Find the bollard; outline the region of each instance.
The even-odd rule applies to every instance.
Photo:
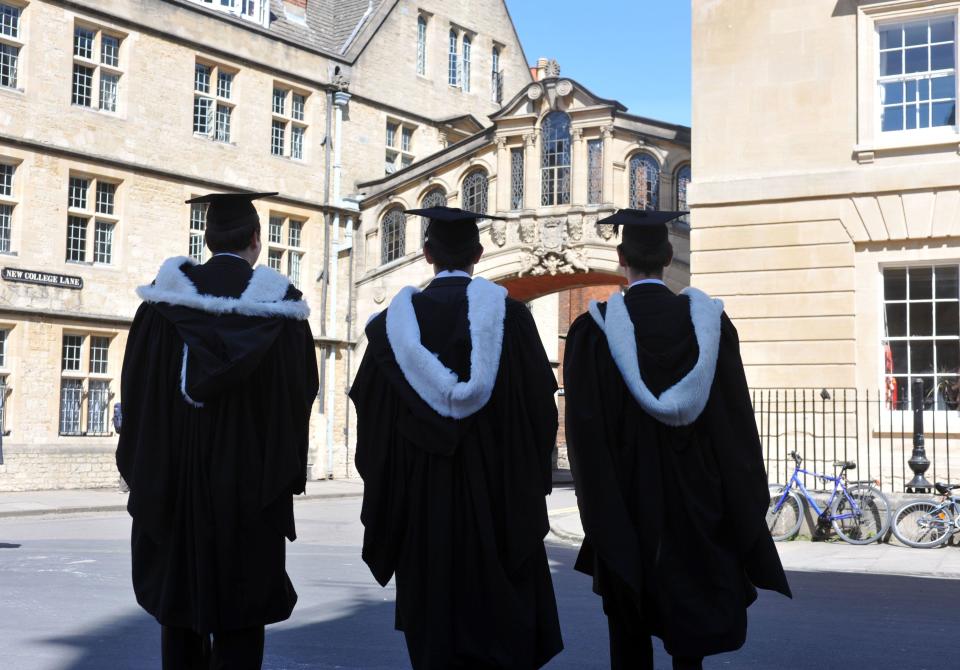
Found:
[[[930,466],[930,462],[926,457],[924,445],[923,410],[923,383],[922,379],[916,379],[913,384],[912,393],[913,421],[913,449],[911,457],[908,461],[908,465],[914,473],[914,477],[906,486],[906,492],[911,493],[930,493],[932,486],[925,478],[924,474]]]

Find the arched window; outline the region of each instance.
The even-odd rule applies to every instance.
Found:
[[[446,206],[447,202],[446,192],[443,188],[438,186],[431,189],[422,198],[420,207],[425,209],[433,207]],[[425,217],[421,217],[421,246],[425,238],[427,229],[429,223],[429,219]]]
[[[450,86],[457,86],[458,82],[458,54],[457,47],[458,37],[456,31],[451,30],[449,34],[448,76],[448,82]]]
[[[462,184],[462,209],[476,213],[487,214],[487,206],[488,178],[487,173],[484,169],[477,169],[465,177]]]
[[[688,211],[687,196],[687,191],[688,185],[691,180],[691,169],[689,165],[685,165],[678,170],[676,174],[676,207],[678,211]]]
[[[541,202],[542,206],[565,205],[570,203],[571,149],[570,117],[565,112],[552,112],[545,117],[541,127],[542,147],[541,170]]]
[[[464,92],[469,92],[471,87],[471,55],[472,43],[469,36],[466,34],[463,38],[463,51],[462,74],[462,78],[461,87]]]
[[[637,153],[630,159],[629,168],[629,202],[631,208],[645,210],[657,210],[659,202],[660,167],[657,161],[649,154]]]
[[[426,51],[427,21],[421,14],[418,18],[418,31],[417,54],[417,74],[423,76],[426,72]]]
[[[494,103],[502,103],[503,79],[500,70],[500,47],[494,46],[492,50],[492,54],[491,61],[492,65],[491,78],[491,98]]]
[[[406,218],[402,207],[394,207],[384,215],[381,224],[381,263],[385,264],[404,256]]]

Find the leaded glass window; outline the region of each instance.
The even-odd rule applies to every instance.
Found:
[[[881,105],[881,132],[890,132],[956,125],[956,57],[955,16],[878,26],[879,62],[878,86]]]
[[[190,212],[189,241],[189,254],[192,259],[199,263],[203,262],[204,250],[204,236],[206,221],[206,206],[203,204],[192,204]]]
[[[691,169],[689,164],[680,168],[676,175],[676,206],[678,211],[688,211],[687,193],[688,187],[691,180]],[[689,214],[683,217],[684,222],[689,223]]]
[[[515,148],[511,150],[511,209],[515,210],[522,209],[524,205],[524,183],[525,177],[524,152],[524,148]]]
[[[660,170],[659,163],[651,156],[647,154],[639,153],[631,157],[629,164],[629,202],[632,209],[657,210],[659,202]]]
[[[457,86],[458,82],[458,54],[457,47],[458,37],[456,31],[451,30],[449,34],[448,74],[448,82],[450,86]]]
[[[110,434],[109,425],[110,381],[100,380],[90,380],[89,385],[89,391],[87,401],[88,405],[87,428],[87,435],[101,436]]]
[[[603,200],[603,141],[599,139],[588,140],[588,204],[600,204]]]
[[[397,207],[391,209],[384,215],[381,225],[381,262],[384,264],[402,257],[405,252],[405,239],[406,217],[401,208]]]
[[[426,50],[427,28],[427,21],[421,14],[418,18],[418,31],[417,54],[417,74],[423,76],[426,74]]]
[[[960,373],[960,266],[945,265],[883,269],[885,320],[885,344],[889,349],[890,364],[885,371],[889,385],[895,389],[896,397],[895,409],[911,409],[912,384],[922,379],[924,409],[958,409]]]
[[[542,206],[566,205],[570,203],[571,151],[570,117],[564,112],[552,112],[544,119],[541,130],[542,141],[541,158],[541,202]]]
[[[464,92],[469,92],[471,89],[471,58],[472,44],[470,36],[465,35],[463,39],[463,54],[461,87]]]
[[[491,100],[496,103],[501,103],[503,98],[503,77],[500,68],[500,47],[494,46],[492,50],[491,59]]]
[[[463,209],[475,213],[486,214],[488,211],[488,179],[487,172],[481,168],[472,172],[463,180],[462,189],[462,197]]]
[[[447,198],[445,190],[441,187],[434,187],[427,192],[422,199],[420,207],[424,209],[434,207],[443,206],[447,206]],[[425,239],[429,221],[428,217],[421,217],[421,244]]]
[[[83,381],[79,379],[63,379],[61,388],[59,434],[69,436],[81,435],[81,425],[83,390]]]

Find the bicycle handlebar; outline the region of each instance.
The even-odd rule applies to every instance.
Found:
[[[795,461],[798,466],[802,463],[802,457],[794,450],[792,450],[789,454],[790,457]]]

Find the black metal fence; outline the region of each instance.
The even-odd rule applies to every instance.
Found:
[[[913,448],[914,415],[904,403],[890,403],[884,393],[845,388],[833,389],[812,389],[756,388],[751,391],[753,404],[770,482],[785,483],[792,475],[794,464],[788,453],[796,450],[804,459],[803,468],[821,473],[834,474],[833,461],[856,461],[857,469],[849,474],[851,479],[875,481],[884,491],[901,492],[914,475],[908,464]],[[960,458],[960,416],[955,409],[944,409],[935,404],[924,411],[924,444],[930,464],[925,476],[930,482],[953,481],[960,471],[952,472],[952,463]],[[819,488],[814,478],[805,475],[804,486]]]

